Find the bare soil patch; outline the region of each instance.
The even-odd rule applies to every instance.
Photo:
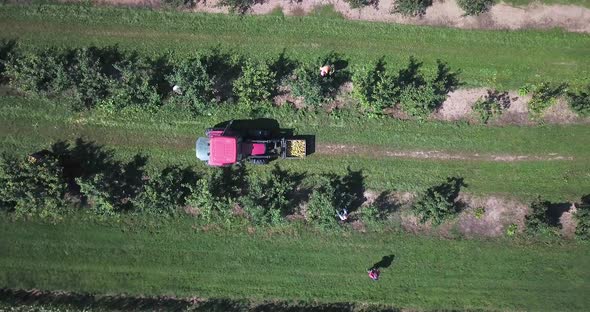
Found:
[[[448,98],[436,112],[432,115],[432,119],[453,121],[462,120],[468,120],[473,122],[474,118],[472,115],[472,105],[478,100],[487,94],[487,88],[477,88],[475,89],[462,89],[454,91],[448,94]]]
[[[399,214],[402,228],[408,233],[434,235],[446,238],[455,238],[459,235],[468,239],[482,237],[499,237],[507,235],[507,230],[513,223],[517,228],[517,232],[522,233],[525,229],[525,217],[530,211],[529,204],[517,200],[495,196],[476,196],[462,191],[456,201],[462,209],[456,217],[434,227],[430,221],[422,224],[417,216],[412,213],[411,208],[412,201],[405,203],[402,210]],[[562,237],[570,239],[575,238],[576,221],[573,215],[577,210],[573,203],[570,208],[564,211],[557,220]]]
[[[522,96],[518,95],[515,91],[511,91],[507,93],[511,99],[510,106],[493,124],[522,124],[520,125],[534,124],[534,122],[529,119],[529,114],[528,103],[531,99],[531,95]]]
[[[524,219],[528,209],[527,205],[514,200],[510,200],[493,196],[485,197],[477,197],[462,193],[458,200],[464,203],[468,208],[462,211],[458,218],[457,225],[460,232],[467,237],[481,236],[490,237],[496,237],[505,235],[507,227],[512,224],[516,224],[521,232],[524,228]],[[478,215],[475,211],[479,208],[483,208],[483,215]]]
[[[562,236],[569,239],[573,239],[575,236],[575,232],[577,223],[574,217],[574,215],[577,210],[575,204],[572,204],[571,208],[567,211],[562,214],[559,220],[559,221],[561,225],[562,226],[561,231]]]
[[[571,109],[567,103],[565,99],[561,98],[557,100],[557,102],[546,110],[543,117],[544,121],[549,123],[568,124],[578,122],[581,120]]]
[[[478,117],[472,108],[474,103],[481,98],[486,97],[488,88],[475,88],[473,89],[460,89],[449,93],[447,99],[436,112],[429,117],[435,120],[456,121],[463,120],[473,123],[479,122]],[[531,99],[531,95],[520,96],[516,91],[508,91],[508,97],[510,100],[510,106],[495,120],[490,120],[489,123],[493,125],[504,125],[508,124],[525,125],[532,125],[537,123],[529,117],[528,103]],[[577,115],[569,106],[565,98],[561,97],[556,103],[547,109],[542,118],[543,122],[557,124],[590,123],[590,118],[583,118]],[[394,113],[392,117],[398,117]]]

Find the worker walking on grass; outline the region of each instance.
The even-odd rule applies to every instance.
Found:
[[[375,268],[369,268],[367,272],[369,277],[374,281],[377,281],[379,278],[380,273],[379,269]]]

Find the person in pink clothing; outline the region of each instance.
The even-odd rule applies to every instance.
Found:
[[[380,273],[379,269],[375,268],[370,268],[367,272],[369,276],[373,281],[377,281],[379,278]]]

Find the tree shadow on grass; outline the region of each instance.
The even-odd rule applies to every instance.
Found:
[[[150,79],[150,84],[155,86],[158,94],[163,97],[169,94],[171,89],[170,83],[166,79],[173,71],[173,66],[169,63],[168,58],[164,56],[161,56],[153,60],[150,60],[150,64],[153,70],[152,76]]]
[[[331,65],[334,69],[334,74],[324,77],[323,77],[322,81],[330,86],[329,90],[334,90],[331,92],[336,92],[343,84],[351,79],[351,74],[348,68],[349,62],[340,54],[332,51],[327,54],[319,59],[318,64],[318,68],[325,65]]]
[[[436,93],[440,95],[446,95],[454,90],[461,85],[459,78],[460,71],[452,71],[446,62],[440,61],[442,60],[437,60],[437,72],[436,76],[433,81],[434,88]]]
[[[222,50],[219,46],[212,49],[201,57],[201,61],[206,65],[206,72],[213,82],[213,87],[215,91],[217,100],[222,101],[231,99],[233,94],[233,84],[236,79],[238,79],[242,72],[243,59],[235,54]]]
[[[111,188],[110,193],[112,194],[114,202],[122,204],[118,207],[124,210],[129,209],[131,204],[128,199],[134,198],[141,190],[144,183],[143,179],[145,175],[145,167],[148,161],[148,157],[138,154],[134,156],[130,161],[124,162],[114,159],[114,151],[107,149],[103,146],[91,141],[86,141],[81,138],[77,138],[73,146],[65,141],[59,141],[53,144],[49,152],[46,150],[38,152],[32,155],[40,155],[44,153],[53,153],[59,160],[60,164],[63,169],[63,175],[68,187],[68,192],[74,196],[80,196],[80,187],[76,180],[78,179],[89,180],[99,174],[103,175],[105,184]]]
[[[560,219],[563,214],[567,212],[571,209],[571,203],[564,202],[562,203],[552,203],[548,202],[547,205],[546,218],[547,216],[547,223],[549,226],[561,228],[562,227]]]
[[[297,196],[298,194],[297,190],[298,190],[303,181],[306,177],[306,173],[297,173],[289,170],[285,170],[279,167],[280,166],[275,166],[271,172],[271,174],[277,182],[285,181],[289,183],[292,183],[293,187],[287,192],[287,198],[289,199],[289,203],[287,206],[286,211],[282,211],[284,216],[294,214],[301,203],[308,199],[301,196]]]
[[[447,202],[451,203],[455,203],[459,195],[460,191],[462,187],[467,187],[468,185],[464,182],[464,178],[460,177],[451,177],[447,178],[446,182],[436,186],[432,187],[431,190],[444,196]],[[462,208],[461,206],[456,208]]]
[[[401,206],[398,202],[393,201],[391,198],[391,191],[382,191],[372,204],[373,206],[377,208],[378,213],[377,217],[379,220],[383,220],[393,213],[397,212]]]
[[[271,71],[276,73],[275,79],[278,86],[288,77],[293,74],[294,71],[297,67],[297,62],[287,57],[285,53],[286,49],[282,49],[284,50],[279,54],[278,58],[271,63],[269,67]]]
[[[282,134],[292,134],[293,130],[291,129],[281,129],[279,123],[276,119],[270,118],[256,118],[252,119],[237,119],[224,121],[216,124],[213,128],[226,130],[229,132],[236,133],[242,136],[247,136],[255,131],[262,130],[269,131],[273,137]]]
[[[11,55],[11,53],[15,51],[16,47],[16,40],[11,39],[7,40],[3,39],[0,43],[0,84],[4,84],[8,82],[8,78],[4,77],[4,73],[5,67],[4,62],[8,60],[9,55]]]
[[[85,310],[116,311],[195,311],[244,312],[248,311],[263,312],[348,312],[356,311],[397,312],[402,310],[395,308],[389,308],[377,305],[372,306],[365,304],[359,306],[353,303],[325,303],[298,301],[253,301],[242,299],[212,298],[180,298],[167,296],[155,297],[134,297],[122,295],[95,295],[88,293],[56,292],[2,288],[0,292],[0,302],[8,304],[12,306],[27,305],[50,307]]]
[[[419,89],[430,84],[435,95],[437,96],[435,109],[436,108],[440,107],[447,97],[448,93],[453,91],[462,84],[459,79],[460,71],[452,71],[446,62],[437,59],[437,67],[436,76],[431,80],[427,80],[421,71],[424,62],[419,62],[415,57],[411,56],[408,65],[399,71],[396,80],[396,85],[402,90],[409,88]]]
[[[375,269],[382,269],[389,268],[392,264],[395,258],[395,255],[391,254],[392,255],[385,256],[378,262],[377,262],[370,268]]]
[[[333,204],[338,210],[346,208],[349,213],[357,210],[364,203],[365,199],[364,195],[365,189],[365,177],[361,170],[355,171],[351,170],[349,166],[347,173],[343,176],[339,176],[334,174],[327,175],[331,181],[331,183],[334,188],[334,200]]]
[[[421,72],[421,69],[423,65],[423,62],[419,62],[414,56],[410,56],[409,61],[407,66],[399,70],[397,78],[397,85],[401,88],[412,86],[417,88],[426,84],[426,81],[424,77]]]

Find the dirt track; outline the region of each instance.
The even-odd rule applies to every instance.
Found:
[[[515,155],[503,154],[453,153],[433,150],[427,151],[416,151],[393,150],[381,148],[374,146],[346,145],[335,144],[316,144],[316,153],[323,155],[338,155],[342,156],[351,155],[380,158],[386,157],[424,159],[447,160],[476,161],[511,162],[520,161],[572,161],[575,157],[555,154],[541,155]]]

